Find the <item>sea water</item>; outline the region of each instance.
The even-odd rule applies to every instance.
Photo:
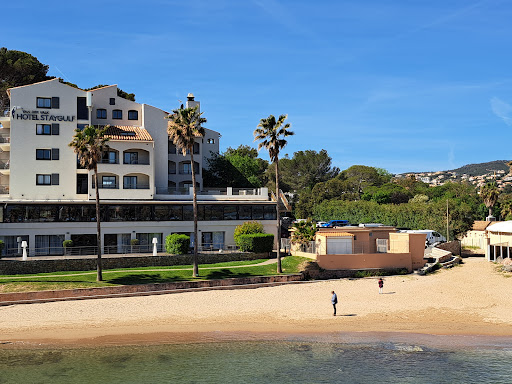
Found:
[[[88,348],[0,348],[0,383],[50,383],[54,384],[93,383],[324,383],[512,383],[512,345],[437,347],[399,342],[331,342],[323,340],[296,340],[241,341],[135,346],[116,346]]]

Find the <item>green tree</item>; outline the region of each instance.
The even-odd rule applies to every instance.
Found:
[[[259,140],[258,151],[262,148],[268,150],[270,159],[275,165],[276,195],[277,205],[276,203],[277,225],[277,272],[282,273],[281,259],[280,254],[281,224],[280,219],[279,194],[279,155],[281,150],[286,146],[287,142],[284,138],[294,134],[295,133],[289,130],[290,124],[285,122],[287,115],[280,115],[277,121],[273,115],[269,115],[269,117],[261,119],[257,129],[254,131],[255,141]]]
[[[301,221],[293,224],[293,229],[291,235],[291,242],[295,244],[306,245],[310,242],[315,240],[315,235],[317,231],[316,224],[309,218],[305,221]]]
[[[292,158],[286,162],[286,167],[281,166],[281,176],[294,191],[301,191],[306,189],[311,190],[317,183],[327,181],[337,176],[339,172],[339,168],[332,166],[332,160],[325,149],[318,152],[313,150],[298,151],[294,153]]]
[[[0,50],[0,113],[3,117],[3,112],[9,108],[9,98],[6,91],[9,88],[30,84],[50,79],[51,77],[47,76],[49,66],[39,62],[37,58],[27,53],[20,51],[12,50],[2,47]]]
[[[499,191],[495,182],[491,182],[484,185],[480,190],[480,195],[486,207],[488,208],[489,212],[489,216],[492,216],[492,210],[494,206],[498,200],[499,196]]]
[[[99,184],[98,179],[98,171],[97,164],[101,161],[103,152],[107,151],[109,147],[107,143],[109,138],[105,136],[108,126],[103,128],[99,128],[92,126],[87,126],[82,130],[76,129],[72,140],[68,145],[73,148],[74,152],[77,153],[80,164],[85,167],[88,171],[93,171],[94,173],[96,204],[97,241],[97,281],[102,281],[101,239],[100,210]]]
[[[182,151],[183,155],[190,154],[191,171],[192,175],[193,197],[194,234],[193,272],[193,276],[197,277],[199,273],[198,268],[197,254],[198,250],[198,232],[197,191],[193,148],[196,139],[202,138],[205,133],[205,129],[201,126],[208,121],[204,118],[200,116],[204,113],[200,113],[198,105],[192,108],[184,108],[182,104],[181,107],[174,110],[168,117],[168,132],[170,140]]]

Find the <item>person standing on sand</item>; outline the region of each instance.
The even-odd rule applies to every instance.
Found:
[[[379,290],[379,294],[382,294],[383,292],[383,279],[381,278],[380,277],[378,282]]]
[[[333,306],[334,310],[333,316],[336,316],[336,308],[337,302],[338,302],[336,293],[334,291],[330,292],[332,293],[331,302]]]

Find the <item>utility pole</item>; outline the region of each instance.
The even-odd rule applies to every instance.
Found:
[[[446,233],[447,243],[449,240],[449,215],[448,198],[446,201]]]

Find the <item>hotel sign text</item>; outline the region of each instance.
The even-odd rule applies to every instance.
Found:
[[[27,120],[50,121],[67,121],[71,122],[75,121],[75,116],[56,115],[50,114],[50,111],[45,111],[17,109],[12,109],[11,115],[14,119],[21,120]]]

